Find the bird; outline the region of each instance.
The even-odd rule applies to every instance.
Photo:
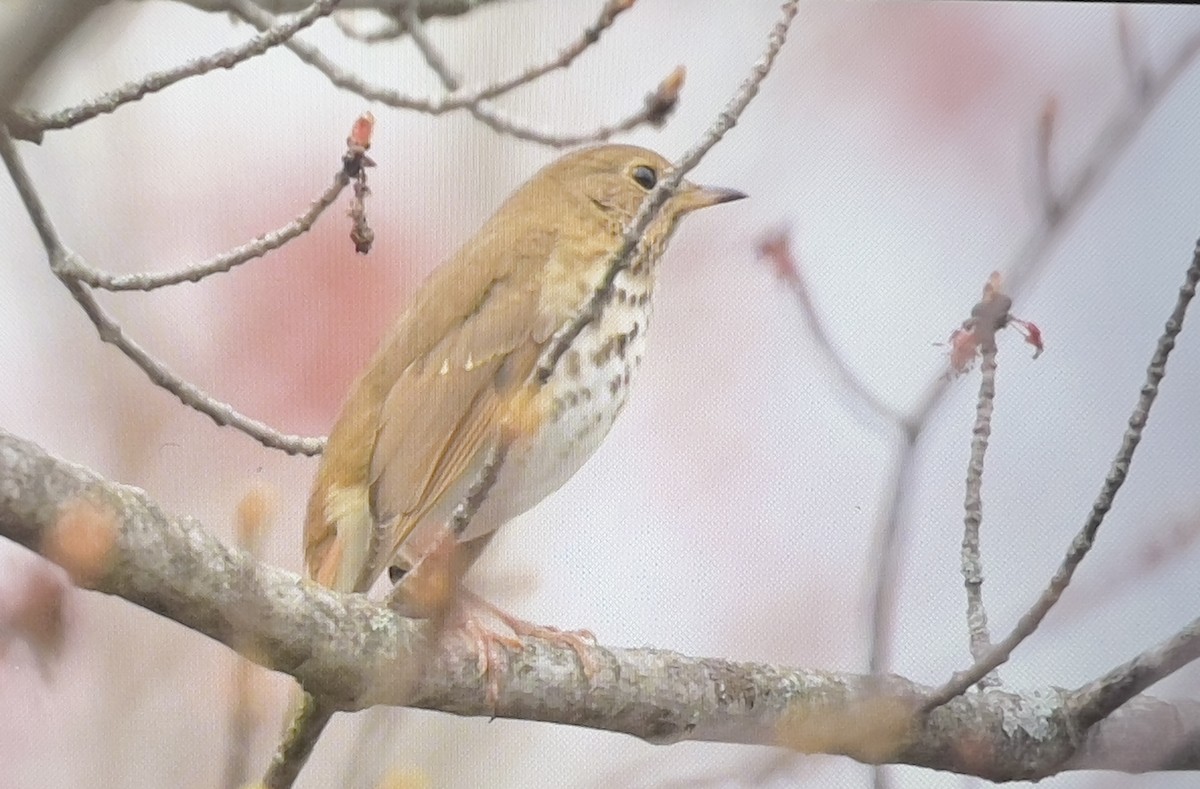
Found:
[[[570,152],[544,167],[511,194],[477,233],[425,280],[350,390],[327,440],[307,507],[304,544],[307,570],[313,580],[341,592],[367,592],[385,570],[403,585],[413,569],[442,545],[454,548],[460,574],[478,556],[499,527],[531,508],[566,482],[598,448],[622,408],[643,356],[659,260],[681,218],[693,211],[746,197],[740,191],[681,182],[646,230],[627,267],[611,276],[609,271],[626,229],[648,195],[672,165],[661,155],[639,146],[610,144]],[[486,471],[493,478],[468,523],[449,524]],[[574,326],[594,298],[599,299],[590,321]],[[407,613],[422,614],[419,598]]]
[[[743,192],[681,181],[644,231],[626,267],[613,267],[627,227],[671,165],[661,154],[633,145],[608,144],[570,152],[545,166],[512,193],[471,239],[429,275],[348,391],[322,453],[306,510],[304,537],[305,568],[310,579],[339,592],[368,593],[385,572],[395,585],[388,603],[403,615],[443,620],[448,607],[469,604],[495,616],[517,636],[536,636],[575,648],[586,674],[593,670],[584,645],[590,634],[537,626],[511,616],[460,588],[461,578],[499,528],[560,488],[598,448],[623,406],[644,353],[659,260],[682,217],[696,210],[744,198]],[[306,692],[264,779],[265,787],[290,785],[335,709]],[[461,622],[476,643],[478,667],[488,675],[487,696],[496,707],[495,646],[521,646],[516,638],[483,626],[471,612]]]

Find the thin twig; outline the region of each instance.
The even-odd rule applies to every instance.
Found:
[[[982,348],[981,380],[967,476],[964,503],[964,534],[962,544],[962,571],[967,600],[967,617],[970,651],[973,659],[979,660],[991,646],[982,591],[983,575],[980,547],[980,530],[982,522],[982,487],[984,460],[991,431],[991,419],[994,407],[996,361],[997,351],[994,335]],[[998,678],[993,676],[982,681],[980,687],[999,684]]]
[[[418,0],[419,15],[422,20],[438,17],[454,17],[464,15],[483,7],[501,2],[501,0]],[[344,0],[341,5],[341,10],[362,9],[386,12],[393,12],[399,0]],[[257,4],[272,14],[279,14],[296,12],[308,5],[304,0],[260,0]],[[229,11],[228,0],[176,0],[181,3],[203,11],[223,13]]]
[[[1037,277],[1055,243],[1063,237],[1063,232],[1112,171],[1158,105],[1200,53],[1200,32],[1187,39],[1171,57],[1161,71],[1148,77],[1145,93],[1131,98],[1107,123],[1081,157],[1083,163],[1075,173],[1058,191],[1059,215],[1044,218],[1022,245],[1003,271],[1008,292],[1016,299]]]
[[[895,617],[895,596],[900,564],[899,557],[903,555],[905,535],[900,525],[908,516],[909,494],[913,486],[917,467],[917,455],[915,449],[919,434],[915,429],[904,432],[902,444],[893,463],[893,476],[888,488],[888,504],[885,515],[876,531],[871,555],[876,559],[869,608],[869,618],[871,629],[868,651],[868,670],[873,675],[883,675],[890,663],[891,636]]]
[[[186,282],[196,282],[214,274],[225,273],[242,264],[279,248],[292,239],[308,231],[323,212],[334,203],[351,180],[343,171],[339,171],[328,188],[317,197],[303,213],[281,227],[208,260],[173,271],[154,273],[115,274],[98,270],[83,263],[79,258],[72,256],[68,266],[69,275],[92,287],[112,291],[149,291]]]
[[[148,74],[142,78],[81,104],[48,114],[26,111],[16,111],[21,123],[14,125],[13,133],[23,139],[39,142],[43,131],[67,129],[103,114],[111,113],[119,107],[192,77],[200,76],[220,68],[228,69],[259,55],[288,40],[299,31],[332,12],[341,0],[316,0],[296,17],[268,26],[258,35],[243,44],[194,59],[174,68]]]
[[[1198,241],[1172,312],[1157,343],[1148,366],[1145,380],[1123,436],[1121,444],[1095,502],[1083,526],[1074,539],[1062,563],[1037,601],[1021,618],[1010,634],[967,670],[957,673],[925,702],[922,709],[927,712],[959,695],[1007,660],[1015,648],[1032,634],[1069,585],[1074,572],[1092,546],[1097,532],[1128,474],[1132,460],[1165,374],[1167,361],[1182,327],[1188,306],[1195,294],[1200,275],[1200,243]]]
[[[539,362],[536,374],[540,382],[548,380],[559,360],[569,349],[580,332],[599,316],[611,296],[615,279],[620,272],[629,267],[647,229],[684,178],[738,121],[742,113],[756,95],[762,82],[770,72],[778,53],[786,41],[790,26],[798,10],[798,0],[788,0],[782,4],[782,14],[769,35],[767,48],[753,66],[749,77],[744,80],[715,121],[701,138],[658,183],[643,201],[638,211],[626,227],[620,245],[610,258],[605,275],[580,314],[562,329],[551,342],[549,350]]]
[[[1157,106],[1200,53],[1200,33],[1185,41],[1160,72],[1150,77],[1144,95],[1128,103],[1114,114],[1082,157],[1082,164],[1056,193],[1059,212],[1044,215],[1010,260],[1004,274],[1009,294],[1015,298],[1031,283],[1070,224],[1108,176]],[[929,384],[924,395],[905,421],[905,443],[901,450],[885,516],[880,519],[874,544],[891,548],[875,551],[875,566],[869,576],[872,580],[870,615],[872,636],[869,651],[869,664],[873,672],[886,671],[896,598],[893,592],[904,539],[894,532],[904,527],[909,487],[898,484],[911,479],[916,451],[926,427],[950,388],[950,379],[940,376]]]
[[[1056,192],[1051,168],[1053,143],[1058,111],[1058,100],[1051,95],[1044,102],[1039,116],[1036,137],[1035,166],[1035,179],[1044,217],[1052,221],[1058,216],[1062,209],[1061,199]]]
[[[274,755],[261,783],[265,789],[290,789],[307,761],[317,741],[336,710],[306,691],[302,696],[298,712],[292,721],[279,749]]]
[[[370,101],[377,101],[387,106],[437,115],[456,110],[465,110],[493,130],[520,139],[560,148],[602,141],[645,124],[661,126],[677,104],[679,89],[682,85],[682,76],[678,68],[648,95],[642,108],[623,119],[587,132],[573,134],[556,133],[538,129],[509,117],[489,103],[481,100],[472,92],[452,93],[437,99],[421,99],[402,94],[392,89],[371,84],[334,63],[315,47],[297,39],[292,39],[283,44],[302,61],[322,73],[330,83]],[[261,30],[269,27],[275,19],[249,0],[224,0],[233,14]]]
[[[447,89],[453,93],[446,98],[474,105],[481,101],[495,98],[534,81],[554,71],[568,68],[579,56],[596,44],[620,14],[633,6],[635,0],[607,0],[597,18],[572,42],[561,50],[553,59],[530,67],[515,75],[469,91],[460,93],[461,83],[449,68],[443,56],[429,38],[423,23],[419,17],[416,3],[409,0],[401,12],[401,20],[425,59],[442,80]]]
[[[1200,619],[1196,619],[1170,638],[1111,670],[1105,675],[1082,686],[1070,694],[1066,704],[1081,729],[1085,730],[1112,714],[1115,710],[1156,683],[1188,664],[1200,658]]]
[[[403,8],[401,14],[402,26],[407,29],[422,58],[447,91],[453,92],[458,91],[461,86],[461,78],[450,66],[444,55],[430,37],[423,23],[418,17],[414,3],[410,0]]]
[[[1152,73],[1146,59],[1143,44],[1135,33],[1127,8],[1118,5],[1115,11],[1118,45],[1122,67],[1128,88],[1135,97],[1140,100],[1145,96],[1152,78]]]
[[[760,256],[769,260],[775,273],[780,277],[796,300],[800,315],[805,322],[809,335],[840,381],[844,390],[865,407],[888,427],[903,427],[904,416],[877,396],[855,372],[852,366],[836,348],[823,320],[812,299],[811,292],[801,264],[794,253],[787,229],[781,229],[769,235],[760,242],[758,248]]]
[[[11,137],[0,127],[0,157],[4,162],[47,253],[51,269],[83,309],[95,326],[102,341],[114,345],[143,370],[152,382],[172,393],[186,405],[209,416],[218,425],[235,427],[270,448],[276,448],[291,454],[316,455],[322,450],[324,439],[282,434],[265,423],[250,418],[181,378],[155,359],[133,340],[125,335],[121,327],[99,304],[88,287],[71,274],[84,264],[77,261],[77,256],[63,244],[18,154]]]

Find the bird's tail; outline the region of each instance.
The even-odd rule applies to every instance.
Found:
[[[273,759],[262,781],[262,789],[290,789],[310,755],[318,739],[331,718],[335,710],[321,703],[311,694],[304,692],[297,710]]]

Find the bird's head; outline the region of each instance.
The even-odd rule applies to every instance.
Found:
[[[645,198],[670,169],[671,163],[655,152],[638,146],[613,144],[594,147],[569,153],[547,166],[535,178],[549,188],[561,193],[564,199],[573,201],[590,214],[624,226],[633,219]],[[683,215],[699,209],[744,198],[744,193],[731,189],[702,186],[684,180],[663,207],[655,223],[669,232]]]

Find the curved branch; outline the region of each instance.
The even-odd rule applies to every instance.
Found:
[[[509,653],[496,709],[491,708],[469,639],[453,640],[427,662],[427,628],[359,595],[340,595],[221,543],[192,519],[166,514],[143,491],[107,481],[85,468],[52,457],[32,443],[0,430],[0,535],[37,551],[59,525],[59,512],[83,504],[103,513],[115,535],[100,571],[79,581],[93,590],[116,595],[217,640],[263,666],[290,674],[337,709],[357,710],[377,704],[406,705],[459,714],[545,721],[626,733],[661,745],[687,740],[784,746],[803,751],[845,755],[865,762],[910,764],[999,780],[1036,779],[1067,769],[1107,768],[1131,772],[1200,769],[1200,703],[1134,698],[1082,737],[1064,690],[1050,688],[1022,695],[995,690],[958,697],[926,716],[913,714],[932,690],[897,676],[877,677],[691,657],[664,650],[592,647],[597,672],[590,681],[583,676],[574,650],[527,638],[520,653]],[[1168,765],[1145,760],[1147,744],[1165,740],[1177,745]],[[1118,750],[1108,746],[1117,731],[1126,739]]]
[[[228,272],[236,267],[281,247],[289,241],[310,230],[322,213],[332,205],[350,182],[350,177],[343,171],[338,171],[330,186],[317,196],[305,211],[284,225],[253,240],[204,261],[171,271],[116,274],[100,270],[85,264],[77,258],[72,258],[69,267],[71,276],[91,287],[111,291],[150,291],[187,282],[195,283],[209,276]]]
[[[517,138],[559,148],[606,140],[619,133],[631,130],[644,124],[661,126],[675,107],[682,82],[681,70],[677,68],[647,96],[643,107],[620,120],[586,132],[576,133],[554,133],[538,129],[510,118],[490,103],[480,99],[473,93],[451,93],[439,99],[423,99],[405,95],[393,89],[369,83],[360,76],[338,66],[316,47],[298,39],[291,39],[283,44],[300,60],[317,70],[333,85],[370,101],[376,101],[392,108],[410,110],[435,115],[458,110],[470,112],[476,119],[494,130]],[[268,29],[274,22],[274,17],[249,0],[224,0],[231,13],[260,30]]]

